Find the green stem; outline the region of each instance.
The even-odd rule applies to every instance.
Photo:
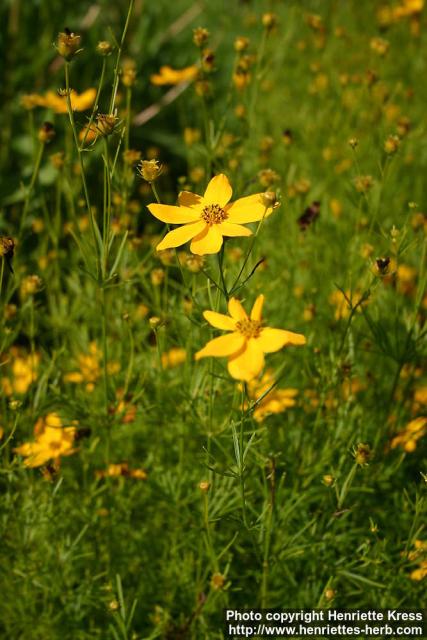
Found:
[[[105,288],[101,286],[100,291],[101,299],[102,321],[102,337],[103,359],[103,373],[104,395],[104,406],[106,415],[108,416],[109,403],[108,400],[108,357],[107,334],[107,313],[105,295]]]
[[[1,298],[3,280],[4,274],[4,268],[5,260],[4,256],[1,256],[1,260],[0,279],[0,296]]]
[[[130,19],[133,9],[134,4],[134,0],[130,0],[127,16],[120,44],[118,50],[114,72],[113,89],[110,102],[109,113],[113,113],[113,111],[117,93],[119,81],[119,67],[122,50],[124,42],[130,21]]]
[[[30,198],[36,182],[39,172],[42,157],[44,152],[45,144],[41,142],[38,149],[36,157],[33,171],[30,183],[25,197],[24,206],[21,218],[19,229],[19,236],[21,235],[24,228],[30,202]]]
[[[238,275],[233,284],[231,288],[230,293],[231,294],[238,288],[238,284],[241,277],[251,254],[253,250],[259,233],[264,221],[268,208],[266,207],[263,215],[258,225],[255,233],[252,237],[250,245]]]
[[[104,81],[106,66],[106,59],[104,56],[102,67],[100,79],[95,100],[90,119],[86,128],[84,136],[80,146],[80,151],[83,151],[87,137],[91,129],[98,107],[99,98],[102,90]]]
[[[104,217],[103,232],[104,258],[102,270],[104,280],[106,276],[108,265],[108,252],[110,237],[111,211],[111,181],[109,157],[108,142],[106,136],[104,139],[104,158],[105,162],[104,175]]]
[[[217,255],[218,255],[218,263],[220,276],[222,287],[222,293],[223,293],[227,303],[229,299],[229,296],[226,285],[224,273],[223,268],[224,248],[224,244],[223,244],[220,251]]]
[[[67,100],[67,109],[76,149],[78,154],[82,181],[85,199],[88,212],[95,250],[97,257],[99,258],[97,235],[96,236],[94,215],[92,209],[87,185],[82,153],[78,140],[78,136],[71,104],[70,91],[69,62],[65,61],[65,76]]]

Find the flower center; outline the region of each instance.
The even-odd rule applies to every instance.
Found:
[[[247,338],[258,338],[263,324],[259,321],[248,319],[237,321],[236,325],[236,329],[243,335]]]
[[[214,224],[219,224],[228,218],[227,212],[221,207],[217,204],[209,204],[203,208],[201,216],[204,221],[210,226]]]

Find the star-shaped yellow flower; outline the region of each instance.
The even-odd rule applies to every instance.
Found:
[[[15,452],[21,455],[25,458],[25,466],[32,468],[44,465],[51,460],[58,462],[61,456],[68,456],[74,453],[75,449],[73,448],[76,431],[75,426],[67,427],[63,427],[61,418],[55,413],[51,413],[44,418],[40,418],[37,422],[35,428],[36,439],[32,442],[25,443],[15,449]]]
[[[203,196],[196,195],[190,192],[181,192],[179,196],[179,206],[172,206],[160,204],[149,204],[148,209],[158,219],[169,224],[178,224],[182,226],[169,232],[157,247],[158,251],[180,246],[191,240],[190,251],[195,254],[200,255],[219,253],[223,242],[223,236],[234,237],[251,235],[251,231],[242,224],[258,221],[271,214],[274,206],[264,201],[264,194],[260,193],[241,198],[230,203],[232,195],[232,188],[225,174],[220,174],[211,179]]]
[[[192,82],[197,76],[198,72],[198,68],[195,64],[181,69],[174,69],[168,65],[166,65],[161,67],[159,73],[151,75],[150,78],[151,83],[158,86],[165,85],[176,85],[185,82]]]
[[[287,345],[302,345],[306,343],[304,335],[280,329],[263,327],[262,316],[262,309],[265,297],[261,294],[256,300],[249,317],[239,301],[234,298],[230,299],[228,305],[229,316],[212,311],[207,311],[203,313],[205,319],[216,328],[232,332],[214,339],[207,343],[204,348],[195,354],[195,360],[210,356],[219,357],[228,357],[228,370],[231,376],[235,379],[249,382],[259,375],[264,366],[264,354],[275,352]]]

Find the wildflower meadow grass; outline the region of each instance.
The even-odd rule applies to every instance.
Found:
[[[224,640],[224,609],[422,608],[427,578],[426,488],[427,383],[425,375],[426,335],[426,111],[427,19],[423,0],[288,0],[183,0],[151,2],[141,0],[11,1],[1,4],[3,65],[0,137],[0,637],[12,640]]]

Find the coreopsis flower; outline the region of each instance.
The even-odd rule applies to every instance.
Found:
[[[102,356],[101,352],[95,342],[91,342],[87,353],[80,354],[77,358],[78,371],[73,371],[65,374],[64,379],[67,382],[78,384],[85,384],[87,392],[92,392],[95,388],[95,384],[101,376],[102,370],[101,366]],[[112,361],[107,363],[107,372],[111,375],[115,374],[120,368],[119,363]]]
[[[122,463],[110,464],[106,471],[97,471],[95,475],[99,478],[114,477],[128,477],[136,479],[144,480],[148,477],[146,472],[142,469],[131,469],[126,461]]]
[[[264,398],[257,404],[253,413],[253,417],[257,422],[261,422],[269,415],[282,413],[287,409],[296,405],[296,397],[298,394],[298,390],[293,388],[284,389],[272,388],[275,382],[272,370],[267,370],[261,378],[252,380],[248,384],[248,394],[251,399],[255,401],[261,398],[266,394]]]
[[[36,438],[33,442],[28,442],[16,448],[14,451],[25,458],[24,465],[31,468],[42,466],[51,460],[58,465],[60,457],[70,455],[75,452],[74,446],[74,442],[76,434],[76,422],[74,421],[72,426],[64,427],[62,420],[56,413],[51,413],[46,416],[38,420],[35,426],[34,431]]]
[[[394,437],[391,442],[391,448],[395,448],[400,445],[407,453],[411,453],[416,449],[418,441],[427,434],[427,417],[423,416],[415,418],[408,423],[404,430]]]
[[[351,308],[357,306],[357,311],[361,312],[361,307],[367,305],[368,299],[362,303],[361,302],[363,295],[357,290],[353,293],[348,290],[344,293],[340,290],[336,290],[329,295],[329,303],[335,306],[335,312],[334,316],[336,320],[346,319],[350,316]]]
[[[154,74],[150,76],[151,83],[157,86],[170,85],[176,85],[185,82],[190,82],[196,79],[198,72],[198,68],[195,64],[181,69],[174,69],[167,65],[161,67],[158,74]]]
[[[195,254],[200,255],[219,253],[223,243],[223,236],[233,237],[244,236],[249,236],[253,233],[242,224],[258,221],[271,214],[273,207],[265,204],[262,193],[247,196],[230,203],[232,188],[225,174],[219,174],[210,181],[203,196],[184,191],[179,194],[179,206],[173,206],[153,203],[148,206],[149,211],[158,219],[169,224],[178,224],[184,225],[169,232],[161,242],[156,247],[158,251],[182,245],[191,240],[190,251]]]
[[[177,347],[173,347],[169,351],[162,353],[161,360],[163,368],[173,368],[178,366],[182,364],[186,361],[187,354],[185,349]]]
[[[0,379],[1,387],[6,396],[10,396],[14,394],[22,395],[26,393],[31,384],[37,379],[37,374],[40,362],[40,357],[39,353],[27,354],[13,346],[10,350],[8,359],[3,364],[9,364],[10,368],[8,377],[3,377]]]
[[[37,95],[23,96],[22,101],[24,105],[31,102],[31,107],[44,107],[52,110],[58,114],[66,114],[68,109],[67,106],[67,96],[66,92],[60,92],[48,91],[43,95]],[[91,88],[84,91],[80,94],[72,89],[69,93],[71,108],[74,111],[81,112],[89,109],[93,106],[96,96],[96,88]]]
[[[214,327],[231,332],[227,335],[216,338],[208,342],[206,346],[195,354],[196,360],[206,357],[228,357],[228,371],[234,379],[250,382],[261,373],[264,366],[264,354],[275,352],[288,345],[302,345],[306,344],[306,338],[301,334],[275,328],[263,327],[262,310],[264,299],[264,295],[259,295],[254,304],[249,317],[240,302],[234,298],[230,299],[228,305],[229,316],[208,310],[203,313],[205,319]]]

